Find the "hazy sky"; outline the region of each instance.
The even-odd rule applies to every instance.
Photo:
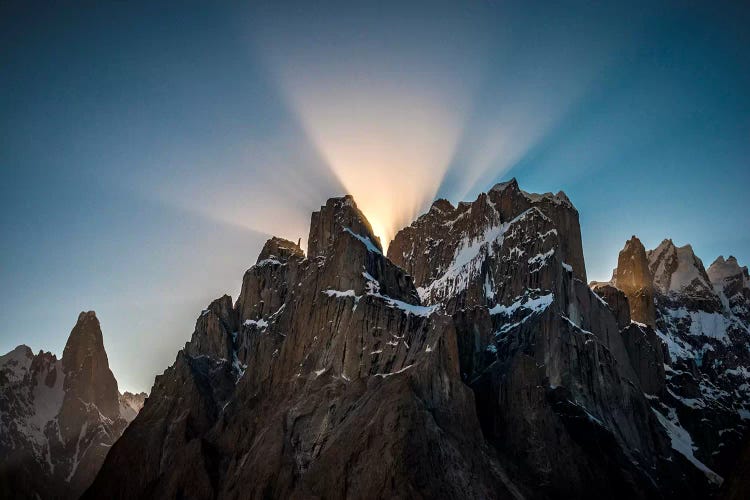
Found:
[[[366,5],[360,2],[256,2],[243,6],[233,2],[77,2],[77,6],[8,1],[0,3],[0,235],[0,303],[3,313],[0,353],[21,343],[60,354],[80,310],[97,310],[111,366],[123,390],[148,390],[190,335],[201,308],[224,292],[236,297],[244,270],[254,263],[263,241],[272,233],[292,239],[307,237],[308,215],[329,197],[351,192],[384,239],[425,209],[435,196],[468,201],[497,182],[515,176],[526,191],[565,191],[580,211],[589,278],[607,279],[625,240],[636,233],[650,249],[669,236],[678,244],[690,243],[707,266],[718,254],[735,254],[743,265],[750,263],[750,9],[747,2],[666,3],[586,2],[556,3],[487,1]]]

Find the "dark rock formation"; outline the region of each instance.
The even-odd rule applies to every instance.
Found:
[[[435,202],[429,212],[396,235],[389,248],[389,258],[414,274],[421,297],[452,316],[457,330],[462,376],[474,392],[484,435],[504,462],[511,463],[519,483],[535,485],[533,495],[543,497],[574,496],[647,497],[657,493],[675,494],[691,474],[675,469],[674,463],[683,459],[674,454],[642,391],[641,380],[646,380],[651,391],[658,382],[634,369],[629,356],[646,349],[652,357],[643,364],[657,365],[659,352],[653,352],[654,335],[639,331],[624,338],[620,330],[630,325],[627,298],[612,288],[611,307],[586,287],[577,213],[564,195],[535,195],[522,192],[513,180],[499,185],[472,203],[453,208],[444,201]],[[704,483],[695,491],[706,491]]]
[[[667,359],[674,353],[661,343],[672,338],[659,327],[665,313],[654,306],[654,270],[664,280],[662,267],[677,270],[681,261],[660,267],[634,238],[621,256],[621,282],[634,295],[643,325],[630,320],[634,308],[627,295],[613,286],[598,286],[596,294],[587,286],[577,211],[563,193],[538,195],[523,192],[513,180],[456,207],[442,199],[393,239],[386,257],[367,220],[350,197],[332,199],[312,215],[307,256],[294,243],[274,237],[266,243],[256,264],[245,273],[240,294],[233,306],[228,295],[216,300],[198,316],[192,338],[156,382],[141,412],[111,449],[98,476],[83,498],[562,498],[704,498],[717,491],[724,454],[706,458],[701,435],[687,423],[685,390],[701,395],[704,386],[695,357],[690,368]],[[726,292],[732,294],[747,274],[716,268]],[[709,440],[714,427],[737,423],[718,413],[704,413]],[[684,281],[680,272],[667,286]]]
[[[618,327],[621,329],[628,327],[631,323],[630,306],[628,299],[625,293],[610,284],[604,283],[600,283],[592,286],[592,290],[605,301],[617,319]]]
[[[630,308],[631,319],[653,327],[655,323],[654,288],[652,275],[644,246],[637,237],[634,236],[626,242],[625,247],[620,252],[618,258],[618,265],[613,276],[613,284],[627,296]]]
[[[199,316],[193,337],[170,368],[158,378],[142,411],[112,450],[86,498],[166,498],[355,497],[368,498],[400,496],[465,497],[509,497],[518,492],[482,437],[472,391],[460,380],[456,332],[450,319],[421,304],[411,279],[384,256],[368,224],[350,197],[331,200],[312,219],[308,260],[295,251],[262,259],[244,275],[241,295],[235,305],[236,324],[227,310],[223,328],[209,332],[210,324]],[[223,344],[204,341],[219,332],[231,347],[231,356],[224,357]]]
[[[122,407],[116,381],[110,370],[98,319],[93,312],[83,312],[71,333],[60,361],[53,354],[40,351],[35,357],[27,346],[21,346],[0,358],[0,474],[0,498],[77,498],[92,482],[110,447],[137,413],[138,397],[131,395],[127,407]]]
[[[722,500],[742,500],[747,499],[750,492],[750,438],[742,448],[738,461],[734,467],[732,473],[724,484],[719,498]]]
[[[649,395],[662,395],[665,387],[664,351],[663,344],[653,328],[639,323],[631,323],[620,331],[627,351],[630,362],[639,380],[642,390]]]
[[[499,184],[487,193],[483,193],[472,203],[459,203],[458,207],[453,207],[447,200],[437,200],[426,214],[419,217],[414,223],[398,232],[388,249],[388,257],[402,267],[413,277],[418,286],[442,275],[445,271],[444,267],[451,262],[457,249],[465,238],[473,240],[487,228],[501,221],[508,221],[535,206],[550,219],[559,240],[559,257],[572,267],[575,277],[586,282],[586,273],[577,212],[564,193],[542,195],[526,193],[520,189],[515,179],[507,182]]]
[[[623,330],[623,337],[644,391],[652,395],[650,403],[672,438],[691,460],[699,466],[719,476],[731,475],[747,431],[747,421],[750,417],[750,351],[750,282],[746,268],[741,268],[735,259],[719,257],[707,271],[690,246],[676,247],[671,240],[665,240],[655,249],[647,252],[648,264],[654,294],[655,330],[634,324]],[[634,259],[622,257],[641,253],[630,240],[621,253],[613,282],[619,288],[633,289],[645,275],[640,256]],[[596,284],[594,290],[603,290],[603,285]],[[633,303],[630,302],[631,315],[635,313]],[[637,302],[635,307],[643,310],[643,304]],[[636,266],[631,265],[634,260],[640,263]]]

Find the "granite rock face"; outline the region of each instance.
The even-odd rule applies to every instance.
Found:
[[[732,476],[744,440],[748,436],[747,421],[750,417],[750,328],[750,281],[746,267],[740,267],[734,256],[727,259],[720,257],[706,270],[689,245],[678,247],[668,238],[655,249],[647,252],[648,269],[652,282],[655,318],[654,329],[635,323],[622,331],[634,365],[654,411],[677,447],[708,475],[715,474],[717,483],[724,477]],[[631,281],[622,281],[621,276],[632,276],[632,259],[622,259],[623,254],[633,254],[631,239],[620,256],[612,284],[630,290]],[[605,284],[594,284],[593,289],[609,302]],[[631,314],[643,304],[630,302]],[[614,299],[612,309],[621,308],[621,303]],[[646,276],[641,263],[637,266],[641,276]],[[624,265],[629,269],[624,272],[618,268]],[[645,339],[636,333],[640,330]]]
[[[295,243],[272,237],[243,277],[240,295],[234,303],[225,295],[199,314],[192,337],[166,371],[158,377],[142,410],[113,447],[85,498],[561,498],[703,498],[717,492],[721,478],[694,454],[664,403],[674,383],[656,313],[650,324],[634,323],[628,295],[611,284],[592,290],[587,284],[577,211],[563,193],[538,195],[524,192],[513,179],[457,207],[442,199],[394,238],[386,257],[367,220],[350,196],[331,199],[312,215],[306,256]],[[634,248],[639,276],[654,276],[646,250]],[[730,271],[719,272],[731,293],[737,280]]]
[[[0,496],[5,498],[76,498],[91,484],[110,447],[137,413],[138,403],[144,396],[130,395],[123,404],[116,381],[109,368],[100,326],[95,314],[91,311],[81,313],[68,339],[61,359],[50,353],[41,351],[35,356],[27,346],[20,346],[0,358],[0,479]]]
[[[312,218],[307,259],[294,244],[277,240],[265,246],[291,248],[289,252],[267,251],[244,276],[242,291],[231,311],[215,302],[199,317],[191,340],[178,355],[174,365],[158,378],[142,411],[113,448],[86,498],[238,498],[439,496],[448,498],[521,496],[483,437],[476,413],[473,393],[460,378],[455,327],[450,318],[421,303],[411,278],[382,254],[381,246],[351,197],[330,200]],[[223,336],[225,342],[205,341]],[[135,465],[130,457],[142,457]]]
[[[630,313],[624,293],[611,289],[620,302],[618,313],[586,286],[578,214],[565,195],[535,195],[523,192],[513,180],[454,209],[445,202],[436,202],[428,212],[398,234],[389,247],[389,258],[412,273],[422,299],[454,318],[458,338],[461,376],[474,392],[483,433],[503,463],[512,463],[512,474],[520,484],[534,485],[532,497],[580,496],[635,497],[690,495],[679,481],[691,482],[690,466],[674,453],[644,394],[640,376],[630,358],[647,334],[624,336],[620,329],[630,325]],[[705,480],[699,480],[695,492],[711,489]]]
[[[633,236],[619,253],[617,267],[613,277],[612,283],[628,297],[631,319],[652,327],[655,325],[654,282],[644,246],[637,237]]]
[[[626,328],[631,324],[630,305],[627,295],[622,291],[608,283],[597,283],[592,285],[592,290],[600,297],[604,300],[615,316],[620,329]]]

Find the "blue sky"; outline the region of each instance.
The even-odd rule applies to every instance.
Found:
[[[579,209],[589,278],[607,279],[625,239],[636,233],[650,249],[669,236],[678,244],[690,243],[707,266],[717,255],[735,254],[743,265],[750,263],[750,90],[750,8],[740,3],[540,3],[486,2],[356,5],[349,2],[224,4],[131,2],[60,4],[5,2],[0,7],[0,232],[0,299],[5,319],[0,335],[0,352],[22,343],[59,354],[80,310],[97,310],[111,364],[122,389],[147,390],[189,337],[200,309],[223,292],[237,296],[243,271],[253,264],[263,241],[272,233],[289,238],[306,237],[309,213],[330,197],[351,191],[386,234],[411,219],[433,198],[470,199],[496,182],[515,176],[526,191],[565,191]]]

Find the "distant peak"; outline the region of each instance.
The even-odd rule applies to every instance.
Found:
[[[95,311],[91,310],[89,311],[83,311],[79,314],[77,322],[84,322],[90,320],[96,320],[98,321]]]
[[[724,280],[728,278],[733,278],[741,275],[747,278],[748,272],[746,266],[740,266],[737,260],[734,256],[730,256],[725,260],[723,256],[719,256],[715,260],[709,267],[707,271],[710,281],[714,284],[719,284]]]
[[[510,187],[516,190],[519,188],[518,183],[515,177],[514,177],[509,180],[495,184],[491,189],[491,191],[502,191],[509,187]]]
[[[33,352],[30,347],[24,344],[20,344],[11,351],[4,355],[0,356],[0,366],[4,365],[4,362],[11,359],[18,360],[31,360],[34,356]]]
[[[18,354],[22,354],[26,356],[27,357],[33,357],[33,352],[30,347],[24,344],[20,344],[22,345],[19,345],[11,351],[11,353]]]
[[[104,351],[103,338],[99,321],[94,311],[86,311],[80,313],[76,324],[73,328],[66,343],[63,353],[63,360],[64,366],[73,367],[78,367],[82,359],[88,356],[95,356],[102,355],[106,360],[106,354]]]
[[[660,243],[659,247],[675,247],[675,246],[672,239],[670,238],[666,238]]]
[[[625,246],[623,250],[630,249],[630,248],[643,249],[645,255],[645,248],[641,241],[636,235],[632,235],[632,237],[626,241],[626,242]]]
[[[446,199],[441,198],[435,200],[430,207],[430,211],[435,210],[441,212],[449,212],[455,210],[455,207]]]

